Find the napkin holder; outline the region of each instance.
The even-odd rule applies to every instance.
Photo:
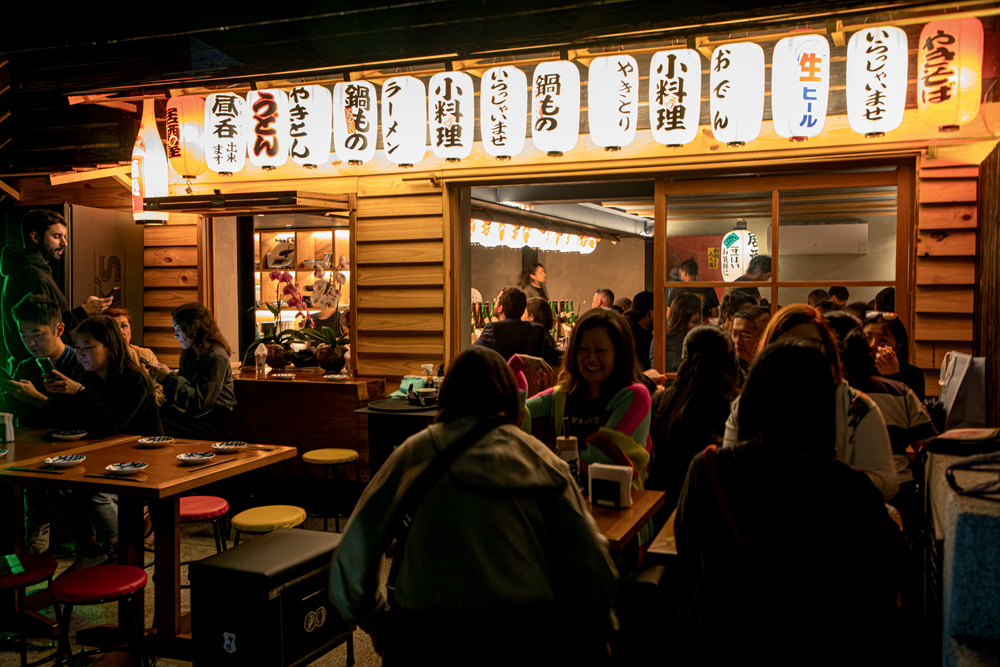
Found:
[[[595,463],[588,466],[588,489],[591,504],[596,507],[612,508],[618,510],[630,507],[632,503],[631,495],[632,467],[626,466]]]

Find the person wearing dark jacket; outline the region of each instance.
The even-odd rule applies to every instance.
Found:
[[[68,246],[67,228],[64,217],[52,211],[37,209],[24,214],[21,224],[24,249],[6,245],[0,254],[0,273],[3,277],[3,286],[0,303],[3,342],[7,352],[7,371],[12,372],[20,362],[31,357],[21,341],[17,325],[12,313],[14,305],[28,294],[39,294],[49,297],[58,305],[67,331],[63,336],[64,343],[71,343],[67,332],[88,316],[99,314],[111,304],[112,299],[91,296],[80,306],[71,308],[64,294],[53,278],[51,265],[61,260]]]
[[[630,326],[635,343],[636,356],[643,370],[647,371],[653,366],[649,354],[654,335],[653,299],[654,295],[649,291],[644,291],[634,295],[631,308],[623,313]]]
[[[515,287],[505,287],[497,298],[501,320],[488,323],[474,345],[484,346],[496,350],[506,361],[514,354],[525,354],[543,358],[548,363],[554,366],[561,363],[561,353],[554,345],[547,331],[542,325],[521,319],[527,300],[523,292]]]

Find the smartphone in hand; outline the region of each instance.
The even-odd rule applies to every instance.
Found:
[[[48,376],[54,370],[54,366],[51,360],[47,357],[39,357],[35,359],[36,363],[42,371],[43,377]]]
[[[121,305],[121,287],[113,287],[108,294],[102,298],[111,298],[112,300],[108,307],[111,308],[117,307]]]

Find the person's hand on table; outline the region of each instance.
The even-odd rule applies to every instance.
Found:
[[[111,304],[113,300],[113,297],[102,298],[95,296],[90,296],[81,306],[88,316],[98,315],[105,311]]]
[[[900,369],[899,361],[895,352],[890,346],[881,346],[876,350],[875,359],[876,368],[881,375],[886,376],[890,376],[899,373]]]
[[[46,377],[45,388],[49,393],[53,393],[70,395],[74,395],[85,389],[82,384],[70,378],[56,370],[52,370]]]
[[[6,393],[20,401],[40,406],[47,400],[47,397],[36,388],[30,380],[12,380],[0,379],[0,387]]]
[[[553,386],[556,382],[557,377],[556,372],[545,360],[538,359],[539,364],[535,367],[529,367],[523,371],[528,384],[528,396],[529,398],[540,392]]]
[[[145,364],[145,367],[149,374],[155,381],[160,382],[172,372],[170,368],[164,364],[160,363],[154,364]]]

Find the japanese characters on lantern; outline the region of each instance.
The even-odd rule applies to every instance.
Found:
[[[246,99],[234,93],[214,93],[207,96],[205,107],[205,155],[208,168],[222,175],[228,175],[241,171],[245,165],[247,152],[245,118]]]
[[[383,150],[389,160],[401,167],[411,167],[422,159],[426,153],[427,121],[426,93],[423,82],[413,77],[402,76],[389,79],[382,86],[383,140]]]
[[[714,137],[732,147],[739,147],[757,138],[762,125],[764,101],[764,53],[759,45],[747,41],[717,47],[713,52],[710,67],[710,120]]]
[[[205,172],[206,168],[203,144],[203,137],[205,114],[205,98],[198,96],[182,96],[168,99],[166,109],[166,153],[171,168],[185,179],[192,179]]]
[[[701,79],[701,56],[697,51],[689,49],[658,52],[653,56],[650,64],[649,95],[650,126],[653,138],[659,143],[675,147],[690,143],[697,135],[700,119]]]
[[[981,21],[976,17],[933,21],[922,29],[918,45],[918,81],[917,98],[918,110],[924,121],[942,131],[950,131],[971,120],[978,114],[981,96],[981,80],[984,34]]]
[[[594,143],[610,151],[617,151],[633,142],[635,137],[638,118],[638,99],[639,79],[637,62],[632,56],[620,54],[595,58],[590,65],[588,83],[588,105],[590,136]]]
[[[507,160],[523,151],[526,135],[527,97],[527,82],[525,74],[515,67],[505,66],[488,69],[484,74],[481,82],[480,99],[480,129],[484,152],[500,160]]]
[[[134,220],[138,223],[165,223],[168,217],[166,212],[144,211],[144,198],[168,197],[168,170],[166,154],[157,131],[153,99],[143,100],[143,113],[139,130],[133,149],[131,163],[131,178]]]
[[[378,116],[377,93],[374,85],[364,81],[338,83],[334,88],[334,138],[337,158],[351,165],[360,165],[372,159],[375,155],[378,124]]]
[[[541,63],[535,68],[533,76],[532,129],[532,140],[536,148],[545,152],[550,156],[560,156],[574,148],[578,142],[580,118],[580,75],[576,64],[568,61],[550,61]]]
[[[291,144],[290,131],[288,94],[284,90],[269,89],[265,90],[251,90],[247,96],[248,130],[248,150],[251,163],[266,170],[272,170],[284,164],[287,160]]]
[[[829,95],[830,63],[829,44],[823,35],[804,35],[781,39],[776,44],[773,52],[771,82],[773,127],[777,135],[796,142],[818,135],[822,130],[825,123]]]
[[[733,281],[746,273],[750,260],[757,256],[759,252],[758,240],[754,234],[745,230],[735,230],[726,234],[723,238],[721,246],[721,269],[723,280],[729,282]]]
[[[475,115],[475,92],[472,78],[464,72],[444,72],[433,75],[430,80],[428,90],[428,114],[431,146],[434,155],[450,162],[457,162],[471,154],[474,137]]]
[[[293,87],[289,92],[289,122],[290,154],[294,162],[308,168],[317,168],[330,160],[330,141],[332,117],[332,100],[330,90],[317,84]]]
[[[847,53],[846,94],[848,119],[851,130],[869,137],[879,137],[897,128],[902,122],[905,109],[908,61],[906,33],[897,27],[882,26],[869,28],[855,33],[849,41]]]

